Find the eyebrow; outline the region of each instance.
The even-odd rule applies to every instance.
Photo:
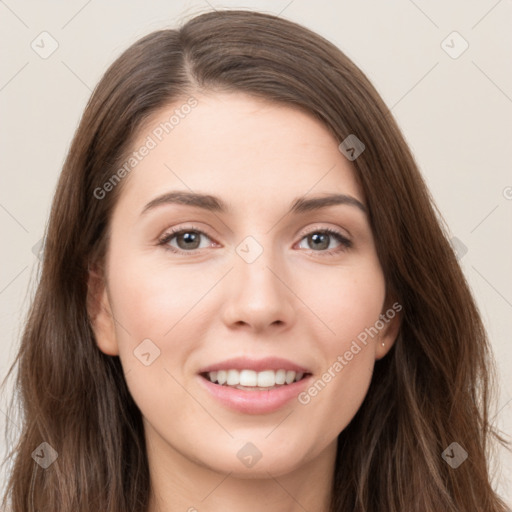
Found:
[[[141,215],[162,205],[171,204],[177,204],[191,206],[201,208],[208,211],[219,213],[228,213],[230,210],[226,203],[218,197],[211,195],[185,191],[171,191],[155,198],[148,203],[142,210]],[[366,214],[367,210],[364,204],[354,197],[346,194],[328,194],[322,196],[307,198],[304,196],[296,198],[292,203],[289,211],[290,213],[299,214],[318,210],[335,205],[346,205],[356,207]]]

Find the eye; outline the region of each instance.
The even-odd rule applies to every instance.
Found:
[[[323,256],[332,255],[346,250],[352,247],[352,242],[338,231],[327,228],[312,231],[301,239],[312,243],[307,245],[313,246],[312,252],[319,252]],[[334,237],[340,244],[339,248],[329,249],[330,243]]]
[[[210,239],[204,232],[192,226],[193,227],[178,229],[180,228],[174,229],[164,235],[162,239],[159,240],[158,244],[171,251],[175,253],[181,254],[198,250],[205,247],[200,247],[201,237],[203,236]],[[172,239],[176,239],[177,247],[171,244]]]

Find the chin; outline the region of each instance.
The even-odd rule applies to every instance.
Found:
[[[269,475],[276,476],[287,474],[296,470],[304,463],[304,454],[297,453],[297,449],[292,447],[287,451],[275,447],[263,449],[260,452],[249,442],[243,444],[241,448],[237,446],[234,452],[230,450],[229,453],[218,454],[213,452],[208,459],[203,458],[196,461],[200,464],[215,472],[226,474],[230,473],[232,477],[243,479],[256,479],[263,478],[268,479]]]

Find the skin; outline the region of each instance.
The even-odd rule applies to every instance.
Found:
[[[194,94],[199,103],[124,179],[122,191],[111,218],[111,234],[104,275],[91,271],[90,292],[99,307],[90,310],[98,346],[104,353],[120,357],[130,391],[143,416],[152,484],[151,512],[184,511],[327,511],[334,468],[337,437],[354,416],[368,391],[375,360],[384,357],[394,343],[399,326],[398,313],[306,406],[294,399],[276,412],[253,415],[228,410],[199,385],[197,373],[201,367],[235,356],[284,357],[304,366],[318,379],[367,327],[373,326],[390,305],[368,218],[357,206],[337,205],[304,214],[287,214],[293,199],[337,192],[353,196],[365,205],[365,199],[351,164],[338,149],[338,143],[321,122],[298,109],[266,102],[241,93]],[[224,215],[185,205],[165,204],[140,215],[145,205],[158,196],[171,190],[192,191],[220,196],[232,210]],[[165,249],[158,241],[172,227],[203,230],[200,247],[180,255]],[[141,131],[132,149],[140,148],[153,127],[166,120],[182,101],[159,110]],[[327,228],[336,229],[353,243],[348,250],[333,236],[319,250],[307,236]],[[257,240],[264,252],[250,264],[236,253],[236,248],[248,235]],[[147,367],[133,353],[146,338],[159,348],[161,354]],[[251,469],[242,464],[236,453],[250,441],[263,456]],[[187,252],[183,237],[176,237],[167,244]],[[325,250],[339,251],[327,256]]]

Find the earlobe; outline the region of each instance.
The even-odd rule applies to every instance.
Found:
[[[115,332],[115,324],[107,291],[105,280],[101,272],[95,269],[89,269],[87,303],[87,309],[90,323],[99,349],[104,353],[108,355],[119,355],[118,347]]]
[[[376,359],[381,359],[391,350],[398,336],[402,319],[402,307],[398,302],[394,302],[393,305],[383,312],[381,316],[385,325],[381,331],[377,342],[376,353]]]

